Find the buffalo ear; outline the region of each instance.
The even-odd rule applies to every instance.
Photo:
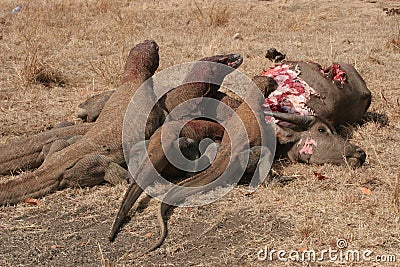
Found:
[[[277,124],[274,125],[275,131],[275,135],[279,143],[282,144],[291,143],[300,140],[300,133],[297,132],[290,128],[277,125]]]

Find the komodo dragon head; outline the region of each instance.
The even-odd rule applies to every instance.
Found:
[[[201,61],[207,61],[211,62],[220,63],[217,65],[215,64],[211,67],[213,68],[213,72],[218,74],[218,77],[222,77],[222,80],[227,75],[233,71],[233,70],[238,68],[243,62],[243,58],[241,55],[237,54],[228,54],[226,55],[215,55],[217,56],[203,58]],[[228,68],[223,66],[227,66],[231,68]]]
[[[159,48],[157,44],[153,41],[146,40],[142,43],[137,45],[133,51],[132,49],[128,59],[125,65],[124,72],[121,82],[121,84],[130,81],[139,73],[147,73],[147,71],[154,73],[158,67],[159,63],[159,57],[158,52]],[[110,90],[97,95],[93,96],[89,98],[78,106],[77,113],[77,117],[83,120],[83,121],[92,122],[96,121],[106,103],[110,98],[114,92],[114,90]],[[152,66],[149,70],[145,70],[143,66]],[[139,66],[135,62],[143,62],[144,64]]]
[[[237,68],[243,63],[243,57],[238,54],[228,54],[224,55],[217,55],[203,58],[199,60],[199,62],[194,64],[192,69],[188,76],[186,77],[185,82],[192,82],[205,81],[204,79],[211,84],[218,85],[218,89],[226,75],[232,72]],[[219,63],[217,64],[207,64],[208,62],[213,63]]]
[[[125,65],[124,69],[124,73],[121,80],[121,84],[136,79],[138,75],[142,74],[149,73],[149,72],[154,74],[157,69],[159,65],[159,53],[158,55],[159,48],[156,42],[152,40],[146,40],[142,43],[140,43],[133,48],[132,48]],[[139,61],[142,64],[138,64]]]
[[[242,64],[243,60],[242,56],[238,54],[228,54],[226,55],[217,55],[203,58],[199,61],[206,61],[218,63],[223,64],[236,69],[237,68]]]

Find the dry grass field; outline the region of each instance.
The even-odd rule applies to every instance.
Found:
[[[109,231],[125,190],[125,186],[100,185],[93,188],[69,189],[40,198],[41,204],[36,206],[24,203],[0,208],[0,266],[308,266],[400,266],[400,208],[399,204],[400,142],[400,14],[387,15],[382,8],[400,8],[399,1],[322,0],[218,1],[75,0],[54,0],[28,1],[1,0],[0,8],[0,145],[49,129],[61,121],[75,121],[76,106],[90,96],[116,87],[128,52],[133,45],[146,39],[155,39],[160,47],[160,69],[219,53],[241,53],[245,58],[240,70],[251,77],[273,64],[263,57],[268,48],[275,47],[292,60],[311,60],[326,66],[337,60],[354,64],[366,81],[373,96],[371,111],[388,117],[389,123],[371,122],[355,127],[350,140],[367,151],[367,161],[360,169],[352,170],[346,166],[290,164],[279,162],[275,164],[271,181],[251,195],[245,194],[244,186],[239,186],[219,201],[203,207],[174,209],[169,218],[169,235],[161,248],[143,257],[135,258],[158,238],[158,225],[156,219],[157,201],[142,198],[137,209],[130,213],[130,221],[125,224],[114,243],[108,241]],[[337,239],[345,239],[349,246],[345,250],[371,251],[371,260],[379,256],[396,256],[397,262],[357,261],[283,261],[258,260],[257,253],[262,248],[299,252],[337,249]],[[15,15],[10,11],[20,3],[23,9]],[[314,172],[324,175],[327,179],[318,179]]]

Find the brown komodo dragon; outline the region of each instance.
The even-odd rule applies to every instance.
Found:
[[[123,118],[127,107],[132,96],[138,88],[152,76],[158,67],[159,61],[158,46],[154,41],[148,40],[137,45],[130,51],[122,80],[122,84],[113,94],[105,106],[97,121],[85,135],[75,143],[49,156],[40,167],[31,173],[21,175],[15,179],[0,183],[0,205],[19,203],[29,197],[40,197],[51,192],[70,186],[88,186],[100,183],[105,180],[112,183],[117,183],[128,180],[128,172],[120,166],[124,161],[122,149],[122,134]]]

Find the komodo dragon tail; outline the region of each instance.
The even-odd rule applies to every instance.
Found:
[[[58,179],[62,174],[57,175],[57,169],[54,169],[51,176],[41,175],[41,171],[39,169],[33,172],[21,175],[15,179],[10,180],[6,181],[0,183],[0,206],[10,204],[16,204],[24,201],[29,198],[37,198],[45,195],[55,191],[59,188],[60,180]]]
[[[93,126],[90,122],[85,124],[82,124],[52,129],[48,131],[40,133],[34,136],[15,142],[6,145],[0,146],[0,175],[9,174],[14,171],[36,168],[44,161],[44,157],[42,154],[43,147],[59,139],[67,139],[74,136],[83,135]]]
[[[112,242],[114,241],[117,233],[123,221],[131,208],[139,197],[143,191],[141,187],[140,187],[134,182],[132,182],[129,186],[129,187],[124,196],[121,207],[120,208],[112,226],[109,239],[111,243]]]

